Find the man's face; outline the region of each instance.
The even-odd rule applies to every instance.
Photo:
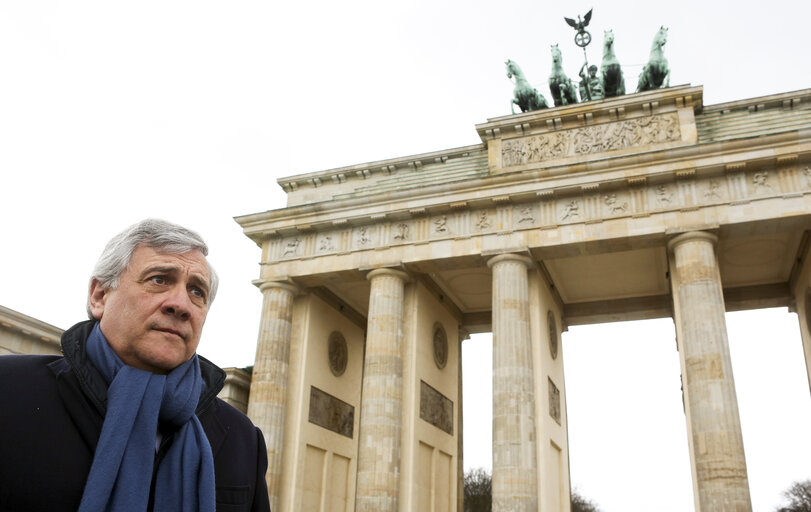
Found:
[[[155,373],[167,373],[192,357],[197,348],[209,306],[210,274],[204,255],[198,249],[181,254],[162,254],[149,247],[139,246],[133,253],[129,266],[121,275],[117,289],[104,289],[95,278],[90,284],[90,308],[94,317],[100,320],[101,330],[112,348],[125,364]]]

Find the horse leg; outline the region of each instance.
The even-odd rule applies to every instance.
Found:
[[[645,65],[640,75],[639,76],[637,88],[637,92],[642,92],[648,89],[648,82],[647,78],[648,72],[648,67],[649,66]]]
[[[510,105],[512,114],[515,114],[514,107],[517,103],[515,99],[512,99]]]

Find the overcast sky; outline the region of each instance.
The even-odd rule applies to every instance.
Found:
[[[671,84],[704,85],[704,105],[811,87],[807,37],[800,24],[811,15],[810,2],[659,2],[421,1],[265,2],[159,1],[0,1],[0,303],[64,329],[83,318],[88,272],[109,237],[144,217],[162,217],[198,230],[211,244],[211,260],[223,279],[199,351],[222,366],[246,366],[253,362],[262,296],[249,282],[258,277],[259,252],[231,217],[284,207],[285,197],[276,178],[341,166],[479,143],[474,124],[509,113],[512,85],[505,75],[504,60],[514,59],[548,100],[549,45],[559,43],[568,75],[575,76],[584,58],[562,16],[575,17],[594,7],[589,61],[599,63],[603,29],[614,29],[616,50],[631,92],[659,25],[670,27],[665,52],[672,69]],[[662,321],[571,329],[564,337],[570,419],[572,483],[609,512],[652,510],[644,491],[663,501],[655,510],[692,511],[692,496],[672,321]],[[749,312],[732,315],[729,328],[755,510],[771,510],[792,480],[811,477],[811,405],[795,315],[781,311],[763,320]],[[467,466],[489,466],[489,418],[466,421]],[[484,352],[468,358],[480,366],[489,366],[489,342],[477,338],[466,343],[465,353]],[[762,399],[749,410],[746,404],[754,395]]]

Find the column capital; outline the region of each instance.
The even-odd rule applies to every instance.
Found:
[[[290,280],[284,281],[275,281],[259,279],[251,281],[253,282],[251,283],[258,287],[263,294],[272,289],[276,288],[285,290],[294,295],[301,293],[301,288]]]
[[[391,268],[379,268],[370,271],[367,275],[367,279],[371,281],[373,278],[384,275],[388,275],[396,277],[405,282],[409,281],[410,277],[406,272],[399,270]]]
[[[692,231],[690,232],[683,233],[669,240],[667,246],[669,251],[673,251],[680,244],[688,241],[701,240],[711,243],[712,245],[716,245],[718,241],[718,236],[706,231]]]
[[[508,253],[504,254],[501,254],[494,256],[487,260],[487,264],[489,268],[493,268],[495,264],[506,261],[515,261],[523,263],[527,268],[531,268],[533,264],[533,260],[526,256],[518,254],[512,253]]]

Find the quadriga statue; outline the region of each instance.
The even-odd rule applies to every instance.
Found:
[[[541,109],[548,108],[547,100],[534,88],[530,84],[516,62],[508,60],[505,62],[508,78],[515,78],[514,96],[511,102],[511,111],[515,115],[514,106],[518,105],[522,112],[526,112]]]
[[[637,92],[647,91],[664,87],[669,87],[669,76],[670,72],[667,59],[664,56],[662,48],[667,43],[667,33],[668,29],[662,26],[658,31],[654,39],[651,47],[649,61],[643,68],[642,72],[639,77]]]

